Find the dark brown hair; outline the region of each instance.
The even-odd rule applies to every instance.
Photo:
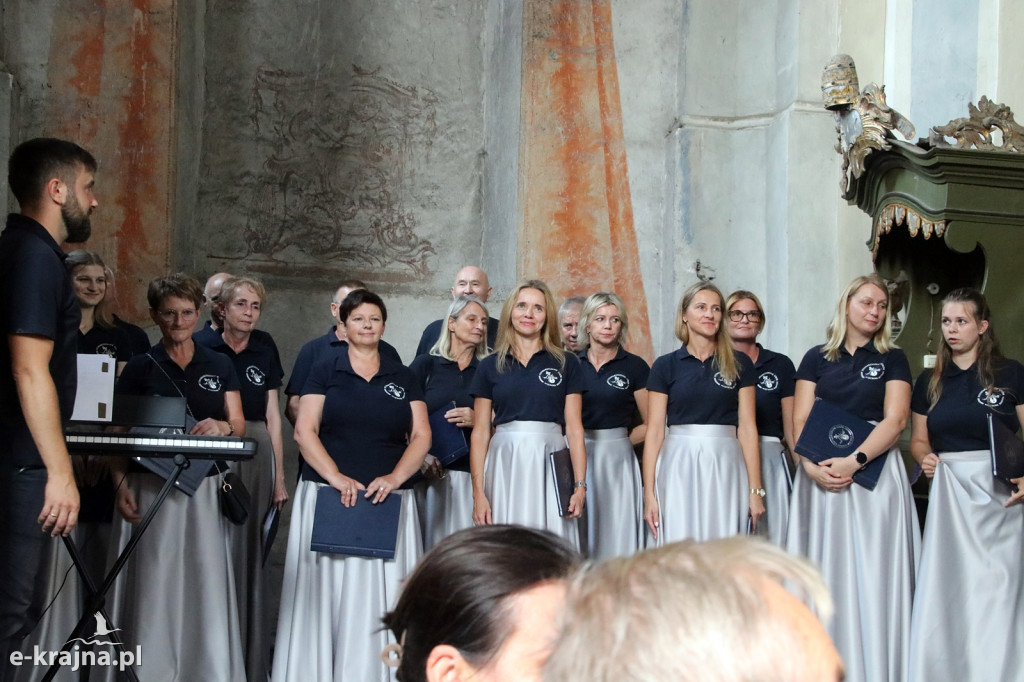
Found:
[[[988,329],[980,335],[978,342],[976,365],[979,384],[990,392],[994,390],[995,370],[1004,359],[999,346],[987,301],[983,294],[972,288],[960,288],[947,293],[942,302],[942,307],[952,303],[965,303],[969,313],[977,323],[988,322]],[[936,363],[929,381],[928,389],[929,409],[933,408],[940,398],[942,391],[942,377],[945,369],[952,361],[952,351],[944,339],[936,357]]]
[[[401,682],[425,682],[427,657],[436,645],[452,645],[474,666],[483,667],[497,654],[509,634],[509,598],[540,583],[569,577],[580,565],[580,555],[565,541],[551,533],[517,526],[489,525],[466,529],[444,539],[431,550],[407,579],[397,604],[382,620],[403,645],[398,677]]]

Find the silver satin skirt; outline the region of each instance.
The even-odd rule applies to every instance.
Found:
[[[129,649],[141,647],[142,665],[135,667],[140,679],[148,681],[241,680],[245,677],[241,635],[238,625],[237,600],[231,558],[231,535],[236,528],[220,513],[218,477],[207,477],[192,498],[174,489],[169,493],[111,591],[107,606]],[[129,473],[125,482],[133,491],[141,514],[146,514],[164,481],[152,473]],[[134,528],[116,512],[111,557],[122,549]]]
[[[733,536],[743,532],[749,512],[749,488],[744,461],[734,426],[721,425],[691,425],[670,425],[657,461],[655,489],[660,509],[660,526],[657,540],[647,529],[647,546],[657,546],[690,538],[701,541]]]
[[[392,671],[381,661],[381,651],[395,639],[381,626],[381,619],[397,598],[401,580],[411,571],[421,554],[421,543],[414,498],[411,491],[395,491],[402,499],[395,559],[390,560],[345,556],[311,551],[310,547],[317,493],[322,484],[303,480],[297,486],[290,525],[272,674],[273,682],[330,682],[334,681],[385,682],[393,679]]]
[[[550,531],[570,542],[574,547],[579,548],[579,537],[577,519],[559,517],[554,485],[549,465],[548,454],[566,447],[561,426],[556,423],[528,421],[515,421],[498,426],[490,441],[485,463],[485,493],[491,507],[494,524],[516,524]]]
[[[759,520],[755,534],[768,540],[779,547],[785,546],[789,517],[789,510],[793,483],[788,457],[778,437],[760,436],[760,445],[762,485],[766,492],[764,500],[766,512]]]
[[[917,515],[900,451],[894,447],[889,453],[877,486],[873,491],[854,484],[837,493],[828,492],[812,481],[800,466],[796,478],[791,506],[786,548],[791,553],[807,557],[819,567],[835,603],[835,613],[827,629],[844,662],[847,682],[902,682],[907,679],[911,614],[916,570],[920,547],[920,535]]]
[[[272,616],[266,611],[269,601],[267,575],[262,562],[262,523],[272,501],[275,479],[275,460],[270,435],[264,422],[246,420],[246,437],[255,439],[258,445],[256,454],[251,460],[232,462],[231,467],[240,477],[251,497],[251,507],[249,517],[245,525],[233,528],[232,539],[233,567],[238,599],[239,628],[242,634],[246,673],[249,680],[265,680],[269,674]]]
[[[910,679],[915,681],[956,680],[1011,680],[1024,678],[1024,572],[1024,508],[1019,504],[1007,509],[1003,506],[1011,492],[1008,486],[992,477],[988,451],[942,453],[931,487],[910,637]]]
[[[642,526],[642,480],[639,465],[625,427],[613,429],[586,430],[585,442],[588,459],[587,475],[588,491],[584,514],[586,518],[588,556],[599,559],[631,555],[641,548],[643,539]]]
[[[450,534],[474,526],[472,515],[473,511],[472,478],[469,472],[454,470],[446,470],[443,478],[430,480],[417,485],[417,499],[421,521],[423,525],[424,551],[428,550]]]

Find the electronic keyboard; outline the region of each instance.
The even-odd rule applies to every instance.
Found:
[[[109,455],[167,457],[182,454],[195,459],[218,459],[241,460],[251,459],[256,453],[257,443],[254,439],[225,436],[221,437],[171,434],[93,433],[73,432],[64,434],[67,447],[70,452],[77,453],[97,452]]]

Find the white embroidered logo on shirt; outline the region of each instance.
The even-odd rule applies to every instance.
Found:
[[[885,365],[882,363],[870,363],[862,368],[860,372],[860,377],[864,379],[873,380],[877,380],[883,378],[885,373]]]
[[[719,386],[727,389],[731,389],[735,388],[736,384],[735,380],[731,381],[727,381],[724,377],[720,372],[716,372],[714,376],[714,382]]]
[[[630,385],[629,379],[625,375],[619,374],[615,374],[608,377],[607,384],[612,387],[617,389],[624,390],[628,389]]]
[[[765,391],[772,392],[776,391],[779,385],[779,379],[773,372],[765,372],[759,376],[758,380],[757,387]]]
[[[384,392],[391,397],[398,400],[404,399],[406,393],[404,388],[393,383],[388,383],[384,388]]]
[[[561,384],[563,380],[562,373],[555,369],[544,369],[539,373],[538,378],[545,385],[551,387],[555,387]]]
[[[832,427],[829,431],[829,439],[833,446],[840,448],[847,448],[852,441],[854,435],[852,429],[842,424],[839,424]]]
[[[1002,406],[1005,399],[1005,392],[999,388],[995,388],[991,393],[986,389],[982,389],[977,397],[977,401],[982,405],[991,408]]]
[[[251,365],[246,368],[246,376],[251,383],[257,386],[262,386],[265,381],[265,374],[260,368]]]
[[[222,387],[221,378],[216,375],[207,374],[200,377],[198,381],[199,386],[206,390],[213,392],[220,392]]]
[[[102,355],[106,355],[112,358],[116,358],[117,350],[115,344],[109,343],[101,343],[96,348],[96,354]]]

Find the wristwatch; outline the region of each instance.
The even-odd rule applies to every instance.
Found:
[[[757,495],[763,499],[766,495],[766,490],[763,488],[750,488],[750,494]]]
[[[853,453],[855,457],[856,461],[860,466],[860,469],[862,469],[868,464],[868,459],[867,455],[859,451]]]

